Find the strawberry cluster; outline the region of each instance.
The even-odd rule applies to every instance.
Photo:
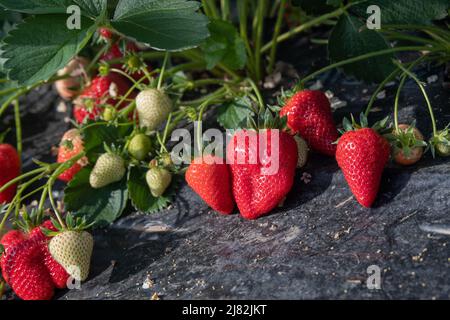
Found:
[[[39,227],[34,228],[30,232],[26,233],[19,230],[12,230],[5,234],[0,242],[4,249],[0,262],[3,277],[19,298],[26,300],[48,300],[53,297],[55,288],[61,289],[66,288],[69,276],[63,267],[54,260],[49,251],[48,246],[50,239],[42,232],[41,227],[49,230],[56,231],[52,223],[48,220]]]

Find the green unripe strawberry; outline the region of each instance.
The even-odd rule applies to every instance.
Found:
[[[152,146],[152,143],[149,137],[144,134],[136,134],[131,140],[128,147],[128,151],[131,156],[136,159],[140,161],[143,161],[148,155],[151,150]]]
[[[111,121],[115,119],[117,115],[117,110],[112,106],[107,106],[104,110],[102,115],[104,120],[107,121]]]
[[[163,123],[171,111],[172,109],[172,102],[166,94],[160,90],[154,89],[147,89],[139,93],[136,98],[136,108],[138,113],[140,125],[141,127],[145,127],[151,131],[157,129],[159,125]]]
[[[149,169],[146,175],[146,180],[151,192],[154,197],[158,197],[162,195],[171,183],[172,177],[171,173],[166,169],[157,167],[153,167]]]
[[[297,168],[302,168],[306,164],[308,157],[309,148],[307,142],[302,138],[296,135],[294,138],[296,142],[297,146],[298,157]]]
[[[86,280],[89,274],[90,264],[94,241],[92,235],[85,231],[63,231],[52,238],[49,243],[49,251],[51,255],[66,271],[70,275],[75,279],[79,281],[83,281]]]
[[[450,156],[450,144],[443,143],[441,142],[436,144],[436,149],[437,153],[441,156],[446,157]]]
[[[113,153],[105,153],[100,156],[97,161],[90,175],[89,179],[91,187],[96,189],[101,188],[112,183],[119,181],[124,177],[126,171],[125,164],[124,160],[118,155]]]

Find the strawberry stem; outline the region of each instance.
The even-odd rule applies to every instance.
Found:
[[[97,53],[94,57],[93,59],[86,68],[86,73],[89,74],[97,65],[97,63],[102,56],[111,48],[111,43],[108,41]],[[110,64],[109,60],[107,63]]]
[[[253,90],[256,95],[258,101],[259,107],[259,111],[260,113],[264,112],[265,108],[264,105],[264,101],[262,97],[261,93],[254,81],[251,79],[249,78],[247,79]]]
[[[62,219],[54,200],[52,190],[53,183],[50,183],[47,188],[48,196],[55,215],[59,223],[64,230],[68,228],[67,227],[65,224],[63,219]]]
[[[221,0],[221,6],[222,16],[222,20],[228,21],[230,17],[230,0]]]
[[[392,53],[406,51],[430,51],[431,48],[426,46],[407,46],[401,47],[391,48],[373,52],[368,53],[358,56],[354,57],[331,64],[319,70],[312,73],[301,80],[301,83],[305,84],[306,83],[314,78],[319,75],[330,70],[360,61],[374,57],[385,55]]]
[[[240,35],[243,40],[244,41],[247,53],[248,61],[248,67],[250,74],[254,74],[255,71],[254,68],[253,53],[251,47],[249,43],[248,34],[248,23],[247,25],[248,17],[248,0],[241,0],[237,2],[237,3],[239,15],[239,19]]]
[[[269,61],[268,72],[269,74],[273,72],[273,69],[275,64],[277,48],[277,44],[276,40],[281,32],[281,28],[283,21],[286,5],[287,0],[281,0],[279,6],[277,20],[276,22],[272,40],[272,43],[275,43],[275,45],[271,46],[270,56]]]
[[[397,68],[381,82],[377,88],[372,95],[372,96],[365,111],[365,116],[368,117],[371,109],[376,100],[378,95],[381,91],[386,85],[388,83],[394,79],[401,71],[399,68]],[[411,63],[408,64],[408,68],[411,69],[428,58],[428,56],[424,55]]]
[[[394,61],[395,64],[402,70],[403,70],[404,74],[407,75],[415,81],[419,87],[423,95],[427,105],[430,117],[432,124],[433,132],[433,136],[437,136],[437,129],[436,122],[433,109],[429,98],[424,86],[421,81],[417,78],[417,76],[408,69],[404,68],[401,64],[396,61]]]
[[[125,77],[131,82],[132,82],[134,86],[136,84],[136,80],[133,78],[127,73],[119,69],[113,68],[112,69],[111,67],[110,72],[114,72],[119,74]]]
[[[163,63],[159,77],[157,87],[158,91],[159,90],[161,89],[164,77],[164,75],[169,58],[170,54],[169,51],[166,51],[166,52]]]
[[[348,8],[355,4],[356,3],[350,4],[324,15],[318,17],[302,24],[293,29],[290,30],[280,35],[274,40],[272,40],[262,47],[260,51],[264,53],[270,50],[273,46],[285,41],[289,39],[293,36],[297,34],[307,30],[328,20],[339,16],[343,14]]]
[[[261,53],[262,44],[264,29],[264,23],[265,15],[267,4],[267,0],[259,0],[257,7],[256,23],[255,44],[255,59],[254,57],[255,65],[255,81],[259,83],[261,80],[261,74],[262,70],[261,61],[262,51]]]
[[[400,95],[405,83],[407,76],[406,74],[403,74],[401,78],[401,80],[399,84],[395,98],[394,107],[394,122],[395,130],[398,134],[399,130],[398,115],[398,110]]]
[[[30,180],[20,186],[18,191],[11,202],[8,206],[7,210],[4,215],[0,224],[0,235],[10,214],[14,208],[14,207],[18,206],[20,207],[21,200],[21,196],[22,192],[30,186],[30,185],[44,177],[46,173],[44,172]]]
[[[173,114],[174,113],[170,113],[168,117],[161,142],[160,153],[161,153],[164,151],[168,152],[165,146],[165,144],[167,139],[169,126],[171,122]]]
[[[21,117],[20,113],[19,102],[17,98],[14,102],[14,114],[16,130],[16,146],[20,161],[21,161],[22,157],[22,136]]]

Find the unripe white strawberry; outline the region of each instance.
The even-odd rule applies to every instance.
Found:
[[[306,164],[308,157],[309,148],[307,142],[302,138],[296,135],[294,138],[296,142],[297,146],[298,156],[297,168],[302,168]]]
[[[113,153],[105,153],[100,156],[97,161],[90,175],[89,179],[91,187],[96,189],[101,188],[112,183],[119,181],[124,177],[126,171],[125,164],[124,160],[118,155]]]
[[[146,180],[151,192],[154,197],[158,197],[162,195],[166,190],[171,183],[172,177],[171,173],[166,169],[157,167],[153,167],[149,169],[146,175]]]
[[[172,110],[172,102],[166,94],[160,90],[154,89],[146,89],[138,94],[136,98],[136,107],[139,117],[140,126],[146,128],[151,131],[157,129],[164,121]]]
[[[66,271],[70,275],[75,279],[79,281],[83,281],[86,280],[89,274],[90,264],[93,248],[94,241],[92,235],[85,231],[63,231],[52,238],[49,243],[49,251],[52,256]]]

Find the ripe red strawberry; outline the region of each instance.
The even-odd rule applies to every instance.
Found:
[[[374,201],[378,192],[383,170],[389,158],[390,152],[389,142],[374,130],[370,128],[362,128],[355,131],[348,131],[340,138],[337,147],[336,157],[338,164],[342,170],[352,192],[359,203],[366,207],[370,207]]]
[[[100,106],[103,104],[109,104],[114,105],[118,102],[118,97],[125,95],[130,87],[129,82],[122,76],[116,73],[111,73],[106,76],[98,76],[93,79],[90,85],[85,88],[80,96],[74,101],[74,117],[78,123],[82,123],[87,118],[94,120],[98,116],[101,114],[102,110]],[[126,101],[118,108],[126,106]]]
[[[54,288],[51,278],[42,258],[41,249],[41,242],[35,239],[28,239],[21,242],[4,253],[5,259],[3,273],[7,275],[8,283],[18,297],[24,300],[47,300],[52,299]]]
[[[2,246],[3,246],[5,251],[12,247],[13,247],[26,239],[25,235],[21,231],[17,230],[12,230],[8,232],[2,237],[2,238],[0,242]],[[0,260],[0,269],[2,270],[3,276],[3,277],[7,283],[9,278],[8,275],[5,271],[6,255],[2,253]]]
[[[0,188],[13,179],[20,175],[20,160],[17,152],[15,148],[8,144],[0,144]],[[1,192],[0,193],[0,204],[4,203],[8,203],[14,198],[16,191],[17,186],[16,184]]]
[[[338,138],[338,133],[333,120],[330,104],[325,94],[320,91],[303,90],[293,95],[287,102],[280,112],[280,116],[287,116],[287,123],[289,128],[295,133],[299,133],[308,143],[312,149],[323,154],[333,156],[335,155],[336,147],[334,143]]]
[[[58,150],[57,163],[63,163],[69,160],[77,155],[83,151],[83,142],[80,133],[78,129],[71,129],[64,134]],[[87,161],[86,156],[81,159],[70,168],[61,174],[59,177],[60,180],[67,182],[71,181],[75,175],[79,172]]]
[[[100,27],[98,31],[101,37],[105,40],[111,40],[113,37],[113,33],[111,29],[104,27]]]
[[[269,129],[257,131],[252,130],[238,130],[234,135],[231,142],[227,147],[227,157],[230,164],[232,176],[232,189],[235,200],[242,216],[247,219],[255,219],[270,212],[274,208],[281,203],[291,189],[293,184],[297,160],[297,146],[293,137],[287,133],[274,129]],[[278,138],[276,138],[276,131],[279,133]],[[267,133],[267,139],[263,136]]]
[[[102,56],[100,59],[100,60],[104,61],[108,62],[107,61],[119,59],[123,57],[123,54],[118,44],[113,44],[108,51],[104,54]],[[116,68],[120,68],[122,66],[119,64],[118,64],[111,65]]]
[[[1,242],[6,251],[2,254],[0,265],[4,279],[12,288],[19,297],[26,300],[46,300],[52,298],[54,287],[65,289],[69,276],[62,266],[57,263],[49,253],[48,246],[50,239],[42,232],[40,227],[35,227],[28,235],[18,230],[13,230],[4,235]],[[40,226],[53,231],[57,230],[49,220]]]
[[[211,155],[207,155],[202,158],[194,159],[187,170],[185,178],[188,184],[210,207],[222,214],[229,214],[233,211],[234,205],[234,201],[232,196],[231,179],[230,169],[223,159]]]

